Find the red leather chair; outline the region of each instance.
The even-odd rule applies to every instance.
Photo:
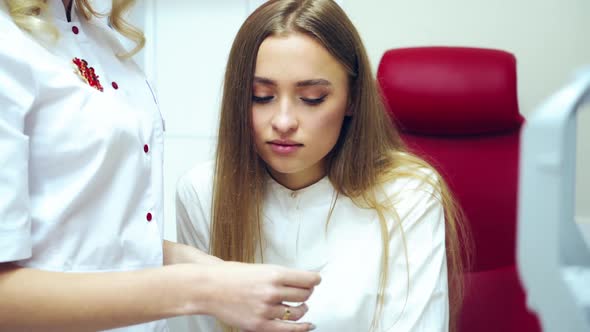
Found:
[[[458,330],[462,332],[482,332],[541,331],[536,316],[527,310],[524,293],[517,275],[515,241],[516,224],[519,133],[523,119],[519,112],[517,99],[516,60],[512,54],[500,50],[454,47],[419,47],[391,50],[385,53],[379,65],[377,77],[386,103],[409,149],[432,163],[446,179],[464,211],[471,230],[474,244],[474,263],[471,270],[466,273],[466,292],[463,306],[458,322]]]

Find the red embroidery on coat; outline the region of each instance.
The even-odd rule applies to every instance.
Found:
[[[102,92],[103,88],[99,80],[99,76],[95,72],[94,67],[89,67],[86,60],[75,57],[72,61],[76,66],[78,71],[76,72],[91,86]]]

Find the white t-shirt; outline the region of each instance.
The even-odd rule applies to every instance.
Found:
[[[22,266],[52,271],[85,272],[134,270],[162,265],[163,203],[162,161],[163,153],[163,121],[147,79],[133,61],[119,59],[115,53],[123,51],[115,32],[100,20],[79,18],[73,8],[70,23],[66,18],[62,1],[50,0],[48,12],[61,35],[56,42],[42,45],[15,25],[9,15],[4,0],[0,2],[0,129],[0,262],[13,262]],[[76,73],[77,68],[72,61],[76,57],[87,61],[88,66],[93,67],[104,90],[100,91],[90,86]],[[120,329],[126,331],[166,331],[165,321],[161,321]]]
[[[322,281],[307,302],[309,309],[303,320],[315,323],[319,332],[369,331],[376,307],[382,246],[380,227],[376,211],[357,207],[347,196],[339,196],[326,231],[326,221],[334,193],[334,189],[329,179],[325,178],[310,186],[294,192],[269,179],[263,209],[263,248],[264,262],[320,272]],[[383,192],[393,202],[402,224],[406,243],[405,249],[397,222],[391,217],[387,220],[390,233],[389,264],[389,282],[386,290],[381,324],[378,331],[448,331],[449,309],[444,220],[443,208],[431,186],[417,179],[401,178],[386,185]],[[212,194],[213,163],[207,163],[194,168],[180,179],[177,188],[177,225],[179,241],[208,251]],[[192,316],[183,319],[190,330],[203,332],[218,331],[212,317]],[[434,176],[431,172],[425,170],[425,175]],[[409,271],[409,290],[407,275]]]

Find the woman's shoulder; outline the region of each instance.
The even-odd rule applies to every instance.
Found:
[[[177,195],[182,198],[194,198],[195,196],[200,197],[206,195],[211,195],[213,186],[214,170],[215,163],[214,160],[203,162],[197,164],[190,169],[179,178],[177,184]]]
[[[34,38],[32,34],[20,28],[15,22],[10,14],[6,4],[2,1],[0,1],[0,31],[3,31],[0,35],[0,47],[5,51],[13,51],[10,53],[23,58],[30,56],[35,56],[42,47],[41,43],[46,41],[41,37],[47,37],[47,41],[52,40],[56,36],[50,33],[46,35],[40,34],[38,38]],[[24,52],[31,52],[36,51],[34,54],[22,53]]]
[[[6,35],[14,30],[18,29],[18,28],[12,19],[10,15],[8,10],[7,5],[4,1],[0,1],[0,28],[3,33],[0,36],[0,38],[4,38]]]
[[[440,186],[441,179],[439,173],[434,168],[423,165],[403,165],[390,170],[386,176],[383,185],[386,192],[393,194],[397,192],[402,192],[408,190],[414,190],[432,193]]]
[[[29,111],[35,100],[38,89],[41,61],[40,54],[42,50],[38,44],[25,32],[18,27],[4,8],[0,8],[0,49],[0,85],[2,85],[2,89],[0,89],[0,98],[4,106],[9,105],[8,109],[13,111],[18,110],[21,116]]]
[[[3,1],[0,1],[1,6],[0,7],[0,31],[3,31],[0,35],[0,51],[3,57],[3,61],[6,61],[5,57],[13,57],[17,60],[25,58],[30,55],[31,48],[35,48],[39,46],[35,43],[33,39],[29,34],[18,27],[8,12]]]
[[[381,191],[378,195],[382,196],[382,201],[388,202],[397,207],[406,205],[411,206],[420,203],[426,203],[432,201],[441,201],[443,180],[437,171],[427,164],[409,164],[399,166],[392,169],[386,174],[382,182]]]
[[[398,218],[405,226],[406,231],[410,231],[417,228],[413,227],[418,224],[428,224],[432,227],[438,227],[444,219],[443,194],[443,188],[444,184],[442,178],[436,170],[426,165],[418,166],[414,165],[409,167],[402,166],[397,169],[392,170],[387,181],[382,185],[382,192],[377,194],[381,197],[383,206],[392,208]],[[422,221],[430,221],[425,223]]]

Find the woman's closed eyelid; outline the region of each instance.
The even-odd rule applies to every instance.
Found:
[[[271,95],[261,96],[253,95],[252,98],[253,102],[258,103],[267,103],[273,100],[275,96]]]
[[[321,96],[316,98],[317,97],[299,97],[300,100],[307,104],[312,106],[322,104],[320,103],[324,102],[328,94],[325,94]],[[275,95],[264,95],[260,96],[260,95],[253,94],[252,97],[253,102],[258,103],[268,103],[275,99]]]
[[[325,94],[320,97],[316,98],[312,98],[300,97],[301,100],[306,103],[312,105],[316,105],[320,104],[325,100],[328,95],[329,94]]]

